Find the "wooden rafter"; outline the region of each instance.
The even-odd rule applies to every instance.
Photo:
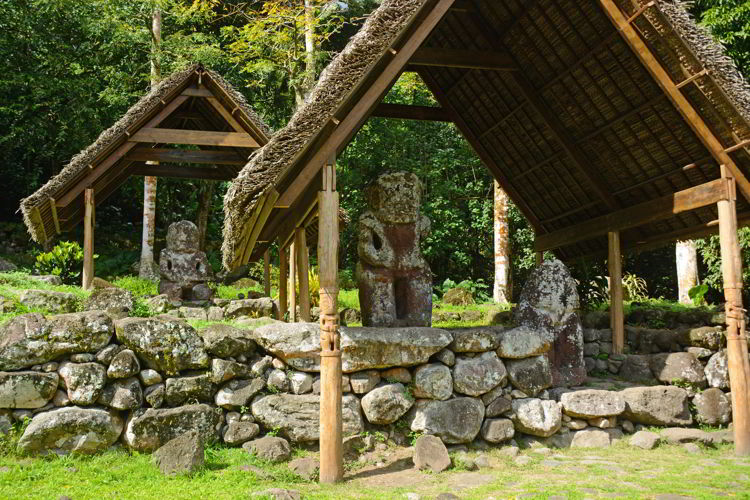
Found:
[[[140,176],[162,177],[192,179],[219,180],[231,180],[236,176],[231,173],[217,168],[199,167],[184,167],[166,164],[153,165],[140,162],[135,162],[130,172],[131,175]]]
[[[633,52],[667,95],[670,100],[689,125],[699,139],[709,151],[719,164],[726,165],[736,179],[737,185],[745,198],[750,202],[750,183],[730,156],[726,153],[725,148],[694,107],[683,94],[662,65],[638,33],[632,24],[616,4],[614,0],[599,0],[604,10]]]
[[[619,231],[664,219],[680,213],[715,204],[721,200],[727,199],[728,195],[726,180],[718,179],[676,193],[649,201],[589,220],[580,224],[549,233],[537,236],[535,243],[535,250],[542,251],[554,249],[603,235],[609,232]]]
[[[480,51],[439,48],[419,48],[412,57],[408,63],[412,66],[428,66],[483,70],[506,71],[517,71],[518,69],[513,59],[506,52],[490,51]]]
[[[243,165],[248,162],[233,151],[199,150],[184,150],[160,148],[140,147],[127,154],[126,158],[137,161],[175,162],[201,164]]]
[[[251,148],[259,148],[258,142],[247,133],[233,132],[224,132],[193,130],[153,128],[143,128],[129,139],[130,142],[141,143],[174,144],[183,144]]]

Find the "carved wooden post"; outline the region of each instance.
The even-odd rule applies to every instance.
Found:
[[[91,188],[86,188],[84,196],[84,251],[84,256],[82,278],[82,287],[90,290],[94,276],[94,213],[95,207],[94,190]]]
[[[301,321],[309,322],[311,317],[311,310],[309,290],[309,268],[308,251],[306,237],[306,230],[302,226],[295,229],[295,246],[297,250],[297,267],[299,287],[299,297],[300,317]]]
[[[264,253],[264,290],[265,296],[270,297],[271,293],[270,270],[270,253],[268,249]]]
[[[742,277],[740,253],[737,232],[736,205],[736,189],[733,177],[728,173],[726,168],[722,165],[722,177],[727,180],[729,199],[718,202],[722,270],[726,303],[725,308],[727,327],[727,349],[735,446],[735,452],[739,455],[750,455],[750,380],[745,319],[742,298]]]
[[[610,322],[612,333],[613,354],[622,354],[624,350],[624,322],[623,299],[622,274],[622,261],[620,235],[619,231],[609,232],[608,239],[609,252],[608,255],[608,263],[610,283]]]
[[[284,321],[287,311],[287,288],[288,284],[287,277],[288,265],[286,248],[280,245],[279,254],[279,320]]]
[[[289,322],[295,322],[298,320],[297,313],[296,280],[297,268],[297,254],[298,252],[297,247],[293,241],[290,246],[289,265]]]
[[[338,325],[338,256],[339,234],[338,221],[339,197],[336,191],[335,156],[323,168],[323,188],[318,198],[319,217],[318,255],[320,284],[321,374],[320,415],[320,482],[327,483],[339,481],[343,478],[342,440],[342,392],[341,388],[342,366]]]

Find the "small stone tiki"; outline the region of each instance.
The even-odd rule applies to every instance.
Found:
[[[382,175],[367,191],[369,209],[359,219],[358,255],[359,259],[357,270],[363,326],[430,326],[432,306],[432,278],[431,271],[420,250],[420,241],[430,232],[430,220],[420,213],[422,185],[416,175],[403,172]]]
[[[174,301],[187,300],[208,300],[212,298],[213,292],[206,283],[214,278],[212,269],[204,252],[199,250],[199,239],[197,226],[189,221],[181,221],[171,224],[168,229],[166,248],[161,251],[160,258],[160,277],[159,292],[168,295],[169,299]]]

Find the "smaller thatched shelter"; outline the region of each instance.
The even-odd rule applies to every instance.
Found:
[[[134,105],[111,127],[100,134],[96,141],[78,154],[55,176],[35,192],[21,201],[21,209],[25,223],[33,239],[42,244],[54,239],[62,232],[68,231],[84,219],[84,191],[91,188],[97,205],[106,200],[132,175],[219,180],[232,180],[252,152],[268,142],[271,131],[248,105],[244,97],[218,74],[199,65],[192,65],[167,77]],[[175,144],[183,145],[178,148],[166,148]],[[198,164],[203,166],[186,166],[186,164]]]

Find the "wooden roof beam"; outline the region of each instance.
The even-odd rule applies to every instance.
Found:
[[[251,148],[258,148],[259,145],[256,140],[246,133],[172,129],[150,128],[143,128],[130,138],[129,142],[169,144],[181,144]]]
[[[518,69],[513,59],[506,52],[492,51],[483,51],[437,48],[419,48],[412,57],[408,63],[412,66],[427,66],[499,71],[517,71]]]
[[[152,165],[138,162],[133,165],[130,175],[161,177],[179,178],[188,179],[221,180],[231,180],[234,178],[231,173],[219,169],[202,167],[185,167],[173,166],[166,164]]]
[[[452,120],[446,110],[440,107],[420,106],[386,103],[380,103],[375,109],[371,116],[375,117],[427,121],[451,122]]]
[[[136,161],[152,161],[161,162],[205,164],[236,165],[243,166],[248,162],[233,151],[199,150],[186,150],[159,148],[140,147],[130,152],[125,158]]]
[[[697,111],[682,93],[669,74],[635,29],[633,25],[616,4],[614,0],[599,0],[599,2],[613,24],[636,56],[650,73],[654,79],[689,125],[699,139],[709,151],[719,164],[726,165],[736,180],[737,186],[745,198],[750,202],[750,183],[731,157],[726,153],[725,148]]]
[[[538,235],[535,242],[535,251],[544,251],[566,246],[614,231],[620,231],[671,217],[680,213],[715,204],[719,201],[729,199],[729,191],[727,181],[723,179],[716,180],[614,212],[606,215],[591,219],[583,223],[546,234]]]

